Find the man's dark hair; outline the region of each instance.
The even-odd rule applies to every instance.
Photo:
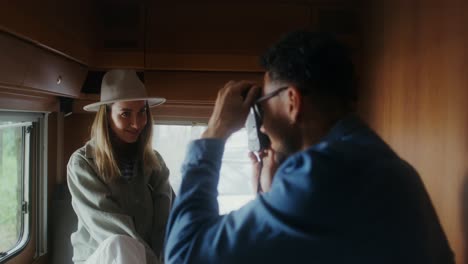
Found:
[[[261,59],[261,64],[269,74],[272,81],[285,81],[290,82],[297,86],[304,95],[310,94],[314,96],[323,110],[329,109],[329,103],[337,103],[342,107],[348,108],[357,100],[356,91],[356,84],[354,67],[346,47],[337,40],[332,35],[325,33],[301,31],[296,31],[286,35],[266,52]]]

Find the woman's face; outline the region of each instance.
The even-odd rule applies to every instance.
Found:
[[[122,141],[126,143],[133,143],[137,141],[141,132],[144,128],[147,122],[146,105],[146,101],[140,100],[142,101],[131,101],[119,102],[113,103],[110,107],[109,120],[110,126],[115,135]]]

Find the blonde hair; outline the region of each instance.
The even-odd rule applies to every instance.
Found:
[[[94,140],[95,160],[99,176],[106,182],[110,182],[115,180],[121,176],[121,172],[117,163],[116,156],[110,137],[110,128],[108,118],[108,106],[104,105],[101,105],[94,119],[91,130],[91,138]],[[161,164],[152,147],[152,138],[153,124],[151,112],[146,102],[147,122],[140,135],[138,141],[138,156],[136,157],[142,158],[142,164],[144,168],[153,169],[161,169]],[[144,171],[145,175],[149,171]]]

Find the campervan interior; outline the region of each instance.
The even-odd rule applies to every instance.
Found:
[[[19,0],[0,2],[0,263],[71,263],[70,235],[76,228],[77,221],[72,208],[66,180],[66,165],[71,154],[88,140],[94,115],[84,111],[82,106],[99,100],[100,84],[104,73],[111,69],[134,69],[144,82],[149,95],[167,98],[167,103],[152,109],[155,125],[154,147],[162,153],[171,171],[171,182],[176,190],[180,182],[179,168],[188,142],[203,133],[213,107],[217,92],[227,81],[247,79],[262,82],[263,72],[257,61],[263,51],[283,34],[293,30],[302,29],[332,32],[351,49],[359,80],[359,115],[377,131],[399,155],[410,162],[421,175],[458,262],[468,264],[468,0],[270,0],[176,0]],[[247,187],[251,170],[247,154],[247,136],[244,129],[233,136],[226,149],[219,199],[222,214],[234,210],[254,197]]]

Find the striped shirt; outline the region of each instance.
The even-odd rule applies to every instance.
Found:
[[[133,169],[134,165],[134,161],[130,159],[126,159],[124,160],[120,160],[119,163],[119,168],[121,173],[121,177],[126,180],[131,180],[132,176],[133,178],[134,171]]]

